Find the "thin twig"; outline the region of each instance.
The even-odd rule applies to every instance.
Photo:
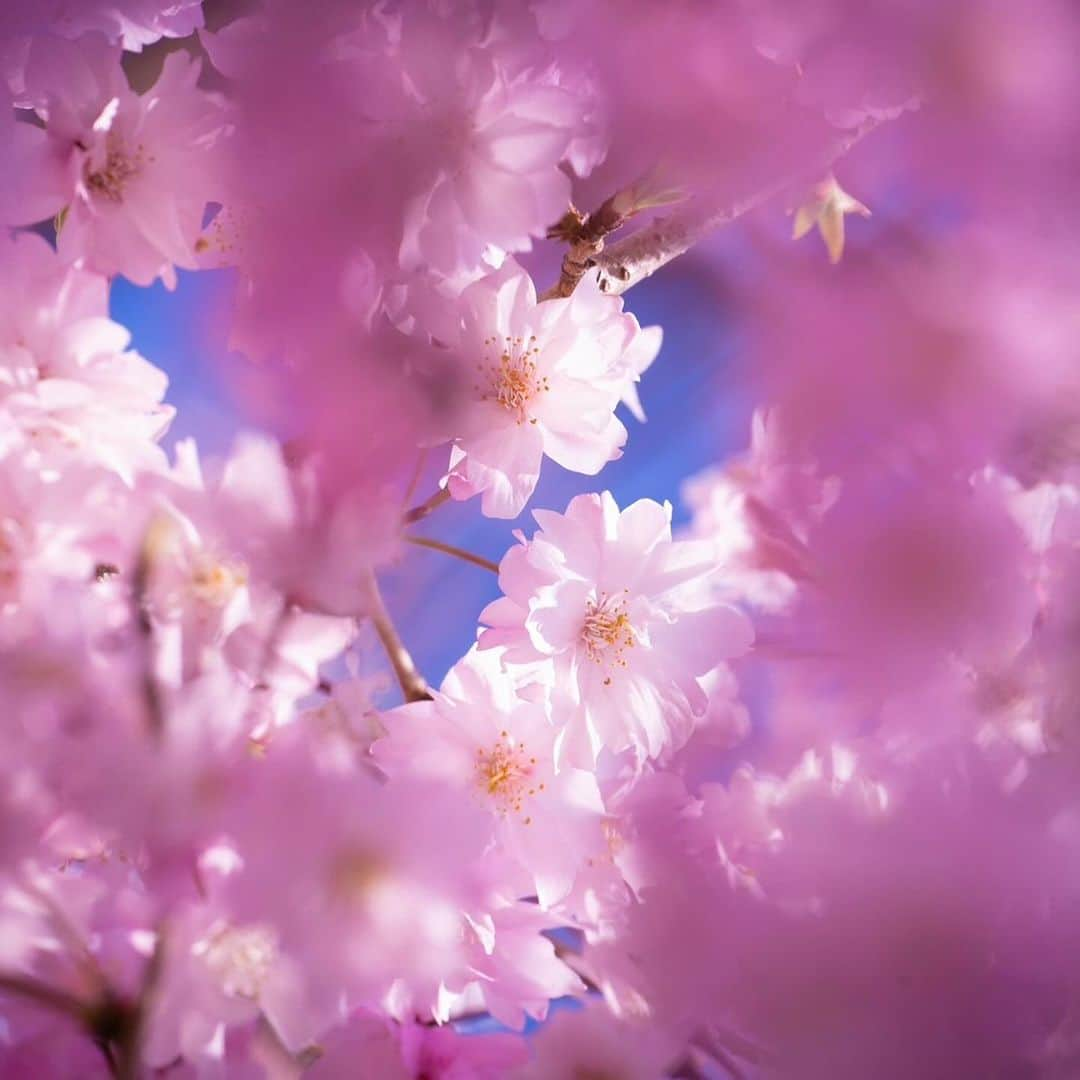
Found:
[[[137,1080],[148,1021],[159,993],[164,969],[167,944],[167,926],[163,923],[158,929],[155,945],[145,970],[138,1002],[133,1008],[130,1022],[118,1044],[119,1056],[115,1072],[120,1080]]]
[[[887,114],[871,117],[851,131],[836,139],[824,154],[809,167],[784,177],[736,201],[723,204],[701,198],[682,212],[659,218],[637,232],[614,244],[596,256],[593,262],[599,273],[599,283],[602,290],[612,294],[621,294],[688,250],[713,230],[733,221],[785,191],[801,183],[809,183],[814,177],[827,170],[865,137],[886,121],[915,106],[907,105]]]
[[[91,951],[78,929],[61,906],[46,890],[40,887],[24,872],[17,876],[18,886],[31,898],[45,908],[60,938],[64,940],[81,974],[91,983],[95,994],[104,993],[107,988],[107,981],[96,958]]]
[[[373,571],[367,571],[366,584],[368,596],[368,609],[366,613],[371,620],[396,676],[406,702],[431,700],[432,695],[426,682],[401,639],[386,608]]]
[[[728,1067],[725,1060],[736,1056],[755,1065],[769,1062],[770,1055],[766,1049],[738,1033],[714,1024],[697,1032],[694,1038],[695,1043]]]
[[[499,570],[499,564],[461,548],[434,539],[412,535],[406,535],[402,538],[407,542],[412,544],[441,552],[478,566],[497,574]]]
[[[603,249],[606,237],[624,224],[637,210],[630,190],[623,190],[609,197],[593,213],[583,214],[571,205],[560,221],[547,230],[547,238],[567,241],[570,246],[562,261],[559,281],[541,295],[540,300],[569,297],[574,291],[579,281],[595,263],[597,257]]]
[[[35,1002],[81,1020],[86,1013],[87,1003],[66,991],[45,984],[32,977],[13,973],[0,973],[0,992],[21,997]]]
[[[441,488],[423,503],[407,511],[403,516],[403,524],[412,524],[427,516],[451,498],[448,488]]]
[[[403,498],[402,502],[406,507],[412,499],[422,476],[428,455],[428,450],[425,448],[420,451]]]
[[[168,542],[169,523],[163,516],[155,516],[149,523],[138,553],[134,575],[133,588],[134,615],[142,644],[142,687],[147,717],[147,729],[152,737],[159,740],[163,737],[165,724],[164,705],[155,672],[155,651],[154,630],[150,608],[151,602],[150,591],[155,563]]]
[[[709,1048],[707,1052],[712,1059],[723,1068],[732,1080],[747,1080],[747,1074],[728,1050],[717,1042]]]

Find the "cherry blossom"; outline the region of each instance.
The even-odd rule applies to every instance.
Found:
[[[602,1005],[592,1005],[576,1013],[560,1013],[536,1040],[534,1060],[518,1076],[538,1079],[544,1077],[553,1080],[574,1080],[578,1077],[611,1075],[633,1080],[651,1080],[674,1064],[675,1046],[648,1026],[619,1021]]]
[[[162,1069],[180,1057],[210,1071],[216,1063],[220,1068],[225,1054],[224,1031],[251,1025],[259,1015],[266,1016],[286,1045],[301,1047],[313,1041],[325,1025],[325,1017],[306,1012],[302,981],[294,964],[280,951],[274,929],[263,924],[233,925],[226,912],[209,905],[192,908],[170,922],[164,957],[164,970],[146,1052],[147,1059]]]
[[[17,167],[37,175],[37,184],[62,194],[50,211],[60,214],[59,244],[66,256],[83,260],[88,268],[104,274],[122,273],[136,283],[149,284],[158,277],[175,288],[177,266],[193,268],[206,205],[214,193],[213,146],[224,129],[220,101],[196,87],[200,66],[182,53],[170,54],[155,85],[142,96],[133,92],[119,64],[120,50],[94,34],[74,40],[34,38],[26,64],[26,96],[45,126],[48,152],[26,145],[27,159],[16,159]],[[5,212],[9,224],[30,224],[42,217],[37,199],[23,207],[13,206]]]
[[[164,5],[153,0],[47,0],[43,3],[15,0],[5,12],[4,22],[0,24],[5,34],[38,34],[47,32],[75,39],[88,32],[101,32],[112,43],[120,42],[126,50],[137,51],[163,37],[186,37],[203,24],[203,12],[200,0],[174,0]]]
[[[165,464],[157,442],[169,424],[174,410],[161,403],[168,383],[166,375],[129,348],[130,334],[107,316],[107,283],[96,275],[64,264],[40,237],[22,234],[3,239],[3,299],[0,303],[0,391],[6,416],[21,431],[47,468],[63,461],[96,460],[130,481],[134,468],[153,468]]]
[[[400,258],[404,269],[425,267],[450,280],[475,273],[486,262],[496,266],[504,253],[524,251],[561,214],[570,196],[570,179],[558,166],[569,159],[584,172],[602,153],[585,149],[586,122],[594,108],[586,86],[536,62],[531,49],[519,57],[511,45],[501,57],[477,45],[468,22],[454,22],[417,7],[408,10],[402,19],[398,58],[408,92],[405,110],[395,123],[412,138],[423,137],[427,144],[429,182],[406,205]],[[431,63],[438,49],[452,50],[459,59],[452,67]]]
[[[508,552],[500,566],[500,584],[506,594],[483,611],[480,648],[503,646],[509,664],[539,664],[549,684],[568,693],[572,705],[564,720],[558,752],[564,760],[590,764],[602,748],[617,752],[630,749],[639,760],[656,756],[685,740],[707,700],[699,679],[720,660],[743,654],[754,637],[746,616],[728,604],[710,604],[703,593],[705,581],[717,568],[706,547],[671,538],[670,507],[643,499],[620,511],[610,493],[573,498],[564,515],[548,511],[533,512],[541,530]]]
[[[492,653],[473,650],[449,673],[434,701],[409,704],[386,715],[383,722],[388,734],[373,745],[374,758],[393,775],[409,774],[445,778],[470,791],[474,800],[496,817],[498,846],[529,872],[541,904],[548,907],[570,891],[577,870],[604,846],[601,826],[603,806],[594,776],[582,770],[564,767],[556,771],[554,747],[558,732],[549,721],[543,705],[520,697],[511,681],[502,676],[499,658]]]
[[[463,411],[451,454],[448,491],[460,500],[480,494],[483,514],[495,517],[516,517],[533,493],[545,455],[571,471],[592,475],[620,455],[628,433],[613,413],[620,400],[633,394],[634,383],[659,350],[659,332],[641,330],[633,316],[623,313],[620,300],[604,296],[594,283],[583,283],[571,298],[537,302],[535,287],[526,272],[509,258],[501,269],[469,287],[461,296],[462,320],[454,346],[472,381],[474,398]]]
[[[383,788],[361,772],[320,769],[295,739],[283,736],[271,743],[264,758],[241,773],[230,832],[244,866],[227,883],[229,906],[238,925],[270,926],[285,952],[306,956],[310,1008],[330,1008],[343,991],[375,1003],[396,978],[423,980],[442,977],[455,969],[462,951],[461,914],[480,894],[478,879],[471,882],[467,866],[481,855],[481,815],[450,789],[431,784],[398,783]],[[262,825],[266,811],[285,797],[293,808],[288,832],[269,835]],[[333,831],[314,847],[308,842],[313,828],[327,828],[330,806],[335,806]],[[266,889],[266,874],[277,868],[279,887]]]
[[[0,1076],[392,1079],[1015,1076],[1067,1080],[1080,1068],[1080,679],[1080,402],[1076,177],[1080,169],[1080,22],[1074,5],[810,0],[729,5],[322,0],[203,5],[199,0],[7,0],[0,26],[0,696]],[[228,428],[169,444],[168,375],[148,359],[157,307],[189,294],[214,297],[189,320],[203,357],[160,357],[185,393],[210,368],[230,402]],[[644,420],[638,385],[660,354],[659,310],[668,333],[649,429],[627,432],[619,407]],[[546,457],[566,471],[543,477],[565,512],[536,509],[533,534],[506,529],[533,499]],[[844,260],[844,216],[870,214],[878,217]],[[817,228],[833,267],[794,241]],[[746,425],[750,446],[731,454],[730,434]],[[146,302],[129,333],[116,313]]]
[[[395,1028],[372,1014],[358,1013],[330,1034],[322,1053],[308,1072],[310,1076],[327,1080],[350,1075],[359,1060],[388,1080],[419,1080],[424,1077],[466,1080],[498,1080],[526,1059],[527,1051],[519,1042],[504,1034],[463,1036],[450,1028],[433,1028],[411,1023]]]

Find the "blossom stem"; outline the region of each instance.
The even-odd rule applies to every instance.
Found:
[[[604,248],[605,238],[624,224],[626,220],[636,212],[632,201],[626,191],[620,191],[609,197],[594,212],[583,215],[572,205],[560,221],[547,230],[547,238],[567,240],[570,246],[562,261],[559,281],[541,295],[540,300],[569,297],[581,279],[595,263],[596,258]]]
[[[107,989],[107,981],[96,959],[80,933],[62,908],[49,893],[38,887],[25,873],[18,876],[18,886],[33,900],[46,909],[59,937],[63,939],[82,975],[93,986],[95,994],[103,994]]]
[[[448,488],[441,488],[424,502],[406,512],[403,516],[403,523],[411,524],[423,519],[444,503],[450,499],[450,494]]]
[[[150,612],[150,591],[154,565],[167,543],[168,526],[164,518],[158,516],[151,520],[141,543],[136,563],[133,585],[133,594],[135,621],[142,643],[142,688],[145,705],[148,731],[152,738],[161,740],[164,730],[164,705],[154,669],[154,630]]]
[[[86,1004],[70,993],[50,986],[31,977],[13,973],[0,973],[0,992],[15,995],[35,1002],[67,1015],[82,1019],[86,1010]]]
[[[115,1073],[120,1080],[136,1080],[139,1074],[147,1023],[160,992],[160,985],[164,969],[167,932],[163,923],[158,930],[154,947],[145,971],[137,1004],[126,1012],[128,1022],[123,1026],[121,1038],[117,1040],[119,1054]]]
[[[427,449],[422,449],[419,454],[402,501],[407,506],[413,496],[420,481],[427,459],[428,453]]]
[[[481,567],[497,574],[499,570],[498,564],[490,560],[461,548],[434,539],[412,535],[404,535],[405,542],[435,550]]]
[[[657,219],[642,229],[596,254],[591,264],[598,269],[601,290],[610,294],[621,294],[687,251],[716,228],[731,222],[792,187],[828,169],[865,137],[886,121],[915,106],[906,104],[888,115],[870,117],[856,128],[835,140],[812,169],[788,175],[736,201],[720,204],[707,198],[699,199],[684,211]]]
[[[431,699],[430,689],[400,637],[383,601],[374,573],[368,570],[366,579],[368,607],[367,614],[371,621],[392,666],[406,702],[411,702]]]

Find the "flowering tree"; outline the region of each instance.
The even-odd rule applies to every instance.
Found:
[[[0,1075],[5,1077],[746,1078],[1074,1077],[1080,1074],[1080,307],[1080,64],[1080,19],[1070,1],[891,0],[320,0],[6,0],[1,15],[0,197]],[[638,324],[628,290],[686,254],[697,272],[725,285],[740,346],[731,381],[756,402],[747,452],[685,482],[691,525],[673,534],[671,506],[643,498],[621,507],[595,478],[634,436],[662,331]],[[228,333],[244,364],[238,398],[251,424],[224,461],[203,460],[190,440],[165,453],[167,380],[108,315],[111,279],[175,288],[178,272],[226,267],[234,278]],[[422,546],[498,573],[499,597],[482,610],[438,609],[476,641],[436,686],[409,653],[410,617],[393,619],[379,587]],[[448,502],[465,502],[505,544],[497,565],[438,535]],[[589,479],[567,506],[535,508],[532,495],[549,462]],[[528,1039],[556,999],[575,1000]]]

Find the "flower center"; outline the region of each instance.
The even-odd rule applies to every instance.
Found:
[[[114,132],[110,132],[106,138],[105,159],[100,168],[94,169],[88,156],[84,168],[84,181],[91,195],[117,203],[121,202],[128,181],[139,174],[144,163],[145,155],[143,146],[140,144],[134,155],[130,155],[122,141]]]
[[[537,419],[529,417],[527,407],[537,395],[550,389],[547,377],[538,374],[536,358],[541,351],[535,346],[536,336],[531,336],[528,340],[506,336],[498,360],[478,364],[477,368],[483,382],[475,387],[483,401],[493,401],[514,415],[518,424],[528,421],[535,424]],[[484,342],[488,346],[495,346],[498,339],[491,337]]]
[[[494,800],[500,814],[504,815],[510,812],[520,813],[526,798],[543,789],[544,783],[534,783],[533,774],[537,761],[536,757],[529,755],[523,742],[511,743],[508,731],[500,732],[501,738],[491,750],[477,749],[475,763],[475,774],[477,785],[481,791]],[[532,819],[526,818],[524,823],[529,824]]]
[[[357,908],[364,908],[371,902],[380,886],[389,879],[389,869],[383,859],[370,852],[357,849],[349,849],[340,853],[333,863],[331,869],[331,892],[347,905]]]
[[[633,647],[637,640],[626,609],[626,601],[622,598],[613,598],[602,592],[598,601],[588,601],[580,638],[588,659],[596,663],[605,663],[609,666],[616,665],[624,668],[629,665],[624,655],[626,649]]]
[[[236,593],[247,585],[247,569],[242,564],[218,561],[208,556],[197,561],[191,575],[191,589],[196,598],[209,606],[224,608]]]
[[[276,934],[268,927],[252,925],[244,927],[221,926],[196,944],[193,951],[202,958],[219,982],[226,995],[253,999],[257,998],[277,956]]]

